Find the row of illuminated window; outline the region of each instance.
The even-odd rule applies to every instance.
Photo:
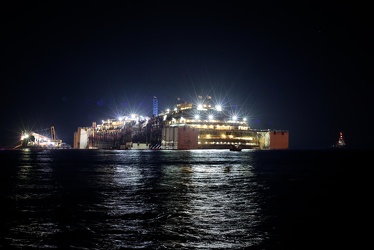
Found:
[[[205,119],[200,117],[198,114],[194,116],[193,119],[184,117],[176,118],[172,118],[173,121],[178,122],[200,122],[222,122],[222,119],[220,120],[215,119],[214,115],[211,114],[206,117]],[[225,122],[232,123],[246,123],[248,119],[244,118],[240,120],[237,116],[234,116],[230,118],[232,119],[226,120],[225,121]],[[166,117],[164,117],[165,119],[166,121]]]
[[[203,142],[199,141],[198,144],[218,144],[216,145],[223,144],[234,144],[249,145],[257,145],[257,143],[255,142],[248,142],[244,143],[238,142],[234,141],[236,142],[228,141],[230,142],[224,141],[215,142],[217,141],[210,142],[212,141],[207,141]]]
[[[238,136],[222,134],[221,135],[203,134],[199,134],[198,138],[201,139],[205,138],[206,139],[215,139],[217,138],[226,139],[249,140],[254,140],[255,137],[251,136]]]
[[[237,127],[241,130],[248,130],[249,128],[249,126],[245,126],[248,124],[247,123],[241,122],[235,122],[235,123],[235,125],[229,123],[234,123],[234,122],[230,121],[228,121],[229,125],[211,124],[214,123],[222,123],[222,121],[210,120],[200,121],[201,122],[210,123],[208,124],[203,124],[197,123],[195,122],[199,122],[195,120],[186,120],[182,118],[179,120],[177,120],[173,118],[171,122],[168,124],[177,124],[181,123],[183,124],[187,124],[194,127],[201,128],[223,129],[234,129]],[[245,125],[243,126],[238,125],[238,124]]]

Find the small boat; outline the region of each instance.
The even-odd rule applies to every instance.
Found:
[[[243,149],[239,146],[241,145],[234,144],[236,145],[231,145],[230,147],[230,151],[240,151]]]

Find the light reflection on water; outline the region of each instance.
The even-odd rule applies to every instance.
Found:
[[[369,197],[370,184],[364,162],[371,162],[373,151],[349,150],[275,150],[231,152],[223,150],[165,151],[130,150],[116,151],[84,150],[54,150],[34,151],[0,150],[0,202],[2,210],[0,214],[0,249],[63,249],[67,248],[90,249],[247,249],[255,250],[290,249],[318,249],[322,246],[333,249],[341,248],[362,249],[367,229],[361,226],[369,217],[362,197]]]
[[[260,229],[265,218],[258,202],[261,198],[258,192],[265,187],[258,184],[252,167],[251,151],[235,152],[220,150],[171,151],[131,150],[121,151],[47,150],[38,152],[18,152],[10,162],[8,185],[4,194],[11,217],[6,218],[2,230],[5,234],[0,246],[17,247],[56,248],[68,247],[94,249],[138,248],[202,248],[241,249],[245,247],[260,245],[267,234]]]

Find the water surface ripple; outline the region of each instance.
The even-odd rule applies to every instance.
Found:
[[[334,210],[343,200],[337,193],[344,187],[337,177],[344,177],[344,173],[337,174],[333,171],[321,171],[321,166],[335,157],[334,152],[328,152],[323,158],[306,161],[309,153],[284,151],[274,152],[270,151],[264,152],[245,150],[241,152],[231,152],[227,150],[154,151],[150,150],[52,150],[33,151],[12,150],[0,152],[2,163],[0,172],[1,176],[1,236],[0,247],[23,249],[59,249],[63,248],[84,249],[276,249],[298,246],[303,249],[327,238],[326,233],[321,227],[319,240],[311,236],[313,231],[307,225],[317,227],[316,221],[321,222],[327,218],[326,211]],[[327,199],[326,192],[334,195],[334,204]],[[337,220],[333,214],[330,219]],[[313,239],[315,243],[306,243]]]

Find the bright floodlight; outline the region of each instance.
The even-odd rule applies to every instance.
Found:
[[[237,116],[233,116],[233,120],[236,121],[237,120]]]
[[[210,121],[211,120],[213,119],[213,115],[209,115],[208,117]]]
[[[247,119],[248,118],[243,118],[243,121],[246,121]]]
[[[222,106],[220,105],[216,105],[216,110],[218,111],[222,111]]]
[[[23,134],[25,135],[21,136],[21,140],[23,140],[29,138],[29,134]]]
[[[198,104],[197,109],[198,110],[203,110],[203,105],[202,104]]]
[[[199,118],[199,115],[195,115],[195,119],[198,120],[199,120],[200,116]]]

